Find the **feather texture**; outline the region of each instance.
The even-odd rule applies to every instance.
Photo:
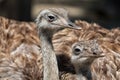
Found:
[[[36,27],[35,23],[31,22],[21,22],[0,17],[0,65],[0,80],[42,80],[43,76],[43,71],[42,58],[41,52],[40,41],[38,36]],[[58,60],[58,64],[60,72],[59,74],[61,80],[76,80],[76,75],[73,67],[70,61],[71,53],[72,53],[71,48],[72,44],[78,41],[85,40],[98,39],[104,53],[105,57],[96,60],[92,65],[93,76],[94,80],[120,80],[120,76],[119,78],[120,72],[120,29],[118,28],[110,30],[104,28],[100,26],[95,23],[91,23],[91,24],[84,21],[77,20],[75,23],[79,26],[82,26],[82,30],[65,29],[55,34],[53,38],[53,43],[56,54]]]

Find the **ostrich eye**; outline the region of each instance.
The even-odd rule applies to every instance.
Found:
[[[75,48],[74,52],[75,51],[76,52],[80,52],[81,50],[79,48]]]
[[[49,19],[54,19],[56,17],[52,16],[48,16]]]
[[[81,53],[82,49],[81,47],[77,46],[76,46],[73,51],[75,55],[79,55]]]
[[[48,15],[48,21],[51,22],[52,22],[56,20],[56,16],[52,15]]]

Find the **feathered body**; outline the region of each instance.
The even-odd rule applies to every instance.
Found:
[[[38,35],[36,31],[36,27],[35,23],[22,22],[11,20],[1,17],[0,18],[0,44],[0,80],[7,80],[5,79],[12,80],[42,80],[43,76],[42,72],[43,72],[42,58],[41,53],[40,55],[41,51],[40,43]],[[95,39],[97,38],[103,50],[105,57],[98,59],[92,64],[92,68],[94,80],[119,80],[120,78],[120,52],[120,34],[119,29],[114,29],[110,30],[103,28],[95,23],[91,24],[88,23],[84,21],[76,21],[76,25],[82,26],[82,30],[65,29],[55,34],[53,38],[53,43],[56,54],[58,60],[58,64],[60,72],[60,79],[63,80],[76,80],[76,75],[73,67],[70,61],[71,53],[71,48],[72,44],[78,41],[85,40]]]

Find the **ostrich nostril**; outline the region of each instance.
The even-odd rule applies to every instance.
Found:
[[[67,24],[72,27],[74,26],[71,24]]]
[[[94,55],[97,55],[97,53],[93,52]]]

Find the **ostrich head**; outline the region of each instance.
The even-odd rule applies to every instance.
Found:
[[[95,59],[101,57],[103,57],[101,48],[97,41],[98,40],[88,40],[86,41],[81,41],[74,44],[73,43],[72,49],[72,53],[71,62],[72,62],[74,66],[80,66],[78,67],[83,66],[90,66]]]
[[[41,10],[41,11],[38,16],[36,20],[36,23],[38,27],[39,35],[41,42],[41,49],[43,57],[44,73],[44,80],[59,80],[58,77],[59,79],[58,73],[58,69],[56,57],[55,52],[53,48],[52,39],[53,34],[65,28],[69,28],[80,29],[80,27],[76,26],[76,25],[69,21],[67,11],[65,9],[61,8],[49,8],[51,9],[47,9]]]
[[[68,13],[67,10],[66,10],[62,8],[51,8],[47,9],[41,10],[36,20],[36,22],[38,26],[39,31],[44,31],[45,34],[45,32],[48,33],[50,35],[52,33],[54,33],[65,28],[68,28],[81,29],[81,27],[79,27],[74,24],[70,21],[68,17]]]

